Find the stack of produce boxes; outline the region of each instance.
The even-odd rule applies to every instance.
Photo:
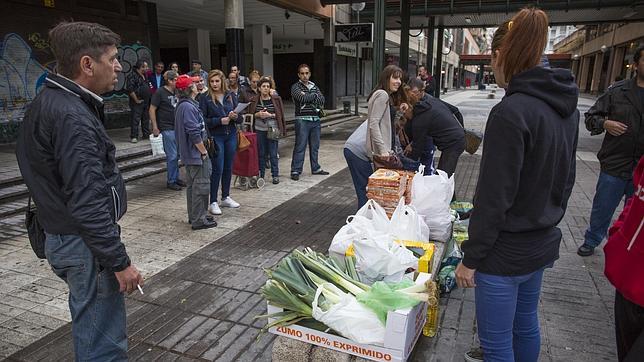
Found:
[[[375,201],[384,208],[388,216],[391,217],[398,204],[399,200],[404,197],[407,189],[408,177],[405,171],[386,169],[378,169],[368,178],[367,197]]]

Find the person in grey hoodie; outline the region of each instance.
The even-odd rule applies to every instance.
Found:
[[[176,86],[179,102],[176,108],[175,121],[175,127],[176,137],[183,163],[186,165],[187,185],[186,191],[189,222],[194,230],[216,227],[217,223],[207,214],[209,204],[211,164],[207,150],[204,143],[207,139],[207,135],[202,114],[195,99],[198,94],[198,90],[194,81],[200,79],[184,75],[177,77]]]

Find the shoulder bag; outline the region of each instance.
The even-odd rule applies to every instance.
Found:
[[[45,232],[38,220],[37,213],[37,208],[34,202],[32,207],[31,196],[29,196],[28,201],[27,209],[25,215],[25,225],[28,233],[28,237],[32,248],[36,256],[40,259],[46,259],[45,250],[45,243],[46,237]]]

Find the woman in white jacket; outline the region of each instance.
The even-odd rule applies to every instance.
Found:
[[[392,65],[387,65],[380,74],[379,80],[377,85],[368,97],[368,107],[366,144],[368,153],[371,158],[373,155],[386,156],[391,154],[395,143],[394,139],[395,135],[393,123],[397,106],[403,112],[409,107],[404,101],[404,93],[400,89],[404,72],[398,66]]]

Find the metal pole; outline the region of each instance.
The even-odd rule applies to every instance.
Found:
[[[355,82],[355,106],[354,115],[357,116],[359,115],[358,105],[359,99],[358,101],[359,95],[359,85],[361,76],[360,71],[359,45],[359,42],[356,42],[356,59]],[[357,15],[357,23],[360,23],[360,11],[356,11]]]
[[[382,69],[384,64],[385,24],[385,0],[375,0],[374,25],[375,27],[373,47],[373,55],[372,78],[375,85],[379,77],[379,74]]]
[[[435,19],[433,16],[429,18],[428,27],[427,37],[428,41],[427,46],[427,55],[426,68],[430,76],[433,72],[432,70],[433,68],[433,59],[434,55],[433,50],[435,35],[434,36],[435,24]]]
[[[410,7],[409,0],[401,0],[400,7],[401,5],[401,13],[400,54],[399,65],[405,74],[408,70],[409,58],[409,38],[410,16]]]
[[[443,54],[442,53],[443,48],[444,32],[444,26],[439,26],[437,34],[438,39],[436,53],[436,63],[434,81],[435,79],[435,85],[434,94],[436,98],[440,98],[441,84],[442,58]]]

